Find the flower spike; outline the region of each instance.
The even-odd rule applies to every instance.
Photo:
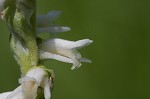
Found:
[[[91,63],[92,61],[88,59],[82,57],[80,53],[76,50],[87,46],[93,42],[93,41],[89,39],[85,39],[76,41],[71,41],[58,38],[54,38],[56,33],[60,33],[70,31],[70,27],[63,26],[59,26],[54,23],[55,20],[60,16],[61,12],[59,11],[53,11],[46,13],[48,14],[40,15],[36,16],[36,0],[0,0],[0,16],[7,24],[8,28],[10,32],[10,39],[9,41],[10,47],[17,62],[20,66],[21,70],[21,77],[19,80],[20,87],[19,85],[14,91],[7,92],[0,94],[0,99],[50,99],[51,97],[51,92],[53,88],[54,80],[55,76],[53,71],[49,69],[48,69],[44,66],[43,61],[47,59],[53,59],[64,62],[73,64],[71,68],[71,70],[78,68],[82,65],[81,62],[84,62]],[[53,37],[47,40],[43,40],[38,34],[40,34],[41,33],[48,33],[52,34]]]

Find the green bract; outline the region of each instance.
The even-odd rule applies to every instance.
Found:
[[[33,66],[37,66],[38,62],[38,49],[36,41],[36,8],[36,1],[34,0],[6,0],[4,3],[4,9],[2,13],[3,14],[3,18],[6,22],[10,31],[10,46],[14,54],[14,56],[21,68],[22,74],[25,75],[29,69],[33,67]]]

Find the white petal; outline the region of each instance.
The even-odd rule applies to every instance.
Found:
[[[70,31],[70,28],[68,27],[38,27],[40,28],[36,28],[36,30],[37,34],[45,32],[48,33],[54,33],[63,32]]]
[[[0,94],[0,99],[6,99],[8,95],[9,95],[13,92],[5,92]]]
[[[43,69],[39,68],[37,68],[29,70],[27,74],[26,73],[26,77],[28,77],[34,79],[35,79],[36,83],[37,81],[38,86],[40,86],[42,81],[45,79],[46,73]],[[22,78],[25,79],[27,78]]]
[[[73,70],[79,68],[82,64],[79,62],[75,62],[71,68],[71,70]]]
[[[78,59],[82,62],[92,63],[92,61],[88,59],[84,58],[82,58]]]
[[[72,63],[74,65],[71,67],[71,71],[72,70],[76,68],[79,68],[81,66],[80,59],[79,60],[73,59],[71,59],[67,57],[55,54],[50,53],[48,52],[40,51],[40,58],[41,60],[50,59],[54,59],[59,61],[68,63]],[[85,62],[85,60],[81,59],[81,60]]]
[[[68,49],[70,45],[71,45],[75,42],[71,41],[68,41],[63,39],[55,38],[54,39],[50,39],[44,42],[40,45],[39,46],[41,49],[46,50],[48,51],[52,49],[52,50],[63,49],[61,48],[65,49]]]
[[[44,95],[45,99],[50,99],[51,97],[51,93],[50,86],[51,82],[50,84],[48,78],[45,78],[45,82],[43,83],[45,83],[44,90]]]
[[[20,84],[20,86],[15,89],[15,90],[11,92],[11,95],[10,93],[6,99],[24,99],[24,97],[22,93],[22,86]]]
[[[72,48],[78,49],[83,47],[87,46],[93,42],[92,40],[88,39],[82,39],[84,40],[79,40],[74,43],[71,47]]]
[[[38,18],[35,20],[37,20],[36,24],[37,22],[37,27],[40,26],[50,26],[48,25],[52,24],[52,22],[58,18],[61,12],[59,11],[52,11],[48,13],[43,15],[39,15],[35,18]]]
[[[53,54],[49,52],[40,51],[40,59],[43,60],[49,59],[53,59],[64,62],[68,63],[72,63],[74,62],[70,59],[66,57],[60,55],[54,54]]]
[[[51,46],[54,46],[58,48],[71,49],[76,49],[74,48],[78,49],[86,46],[92,43],[94,41],[87,39],[79,40],[75,42],[76,41],[70,41],[62,39],[56,38],[52,39],[50,39],[44,42],[44,44],[43,42],[41,46],[48,49],[51,49]]]
[[[23,93],[22,91],[24,97],[26,98],[24,99],[34,99],[34,98],[36,95],[38,87],[38,85],[34,79],[30,78],[26,78],[23,82],[22,85],[22,89]]]

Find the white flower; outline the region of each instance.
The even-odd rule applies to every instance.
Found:
[[[81,66],[81,62],[86,62],[91,63],[91,60],[84,58],[82,58],[80,54],[76,49],[78,49],[88,45],[92,43],[94,41],[87,39],[79,40],[75,42],[76,41],[70,41],[57,38],[53,38],[55,39],[50,39],[46,41],[39,45],[39,55],[41,60],[51,59],[55,59],[60,61],[68,63],[72,63],[73,65],[71,69],[73,69],[72,70]],[[53,21],[57,19],[59,17],[60,13],[59,11],[52,11],[47,14],[43,15],[41,15],[37,16],[37,34],[42,33],[47,33],[45,32],[51,33],[55,33],[68,31],[71,29],[68,27],[64,27],[54,26]]]
[[[54,25],[54,21],[58,18],[61,12],[59,11],[52,11],[48,13],[43,15],[39,15],[36,17],[37,21],[36,20],[36,25],[37,29],[36,27],[37,34],[44,32],[51,33],[65,32],[70,30],[70,28],[68,27],[56,26]]]
[[[14,91],[0,94],[0,99],[34,99],[37,95],[37,93],[38,87],[42,87],[44,90],[44,95],[45,99],[50,99],[51,97],[51,91],[52,79],[50,78],[49,80],[48,75],[42,68],[36,68],[34,69],[29,70],[29,71],[26,75],[26,76],[20,79],[19,80],[19,81],[21,85],[17,88]]]
[[[86,62],[90,63],[92,62],[88,59],[82,58],[80,54],[76,49],[79,49],[88,45],[92,43],[94,41],[87,39],[86,39],[75,41],[70,41],[62,39],[56,38],[52,39],[50,39],[46,41],[39,45],[40,53],[40,58],[41,60],[48,59],[55,59],[63,62],[72,63],[73,65],[71,69],[72,69],[72,70],[81,66],[81,62]]]

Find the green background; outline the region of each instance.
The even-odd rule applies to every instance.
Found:
[[[64,63],[53,60],[46,62],[46,66],[53,69],[56,75],[55,86],[52,99],[150,99],[150,0],[37,0],[37,13],[42,14],[46,13],[51,10],[60,10],[63,12],[61,16],[56,23],[60,25],[69,26],[72,28],[72,31],[60,34],[58,37],[63,38],[69,40],[77,40],[87,38],[94,40],[94,43],[87,47],[79,50],[83,57],[86,57],[92,60],[94,62],[91,64],[83,63],[82,67],[76,70],[72,71],[70,70],[71,64]],[[14,59],[10,50],[8,41],[9,37],[9,33],[4,22],[0,20],[0,46],[0,67],[1,65],[0,74],[0,92],[3,92],[15,89],[18,85],[18,79],[20,76],[19,66],[16,63]]]

